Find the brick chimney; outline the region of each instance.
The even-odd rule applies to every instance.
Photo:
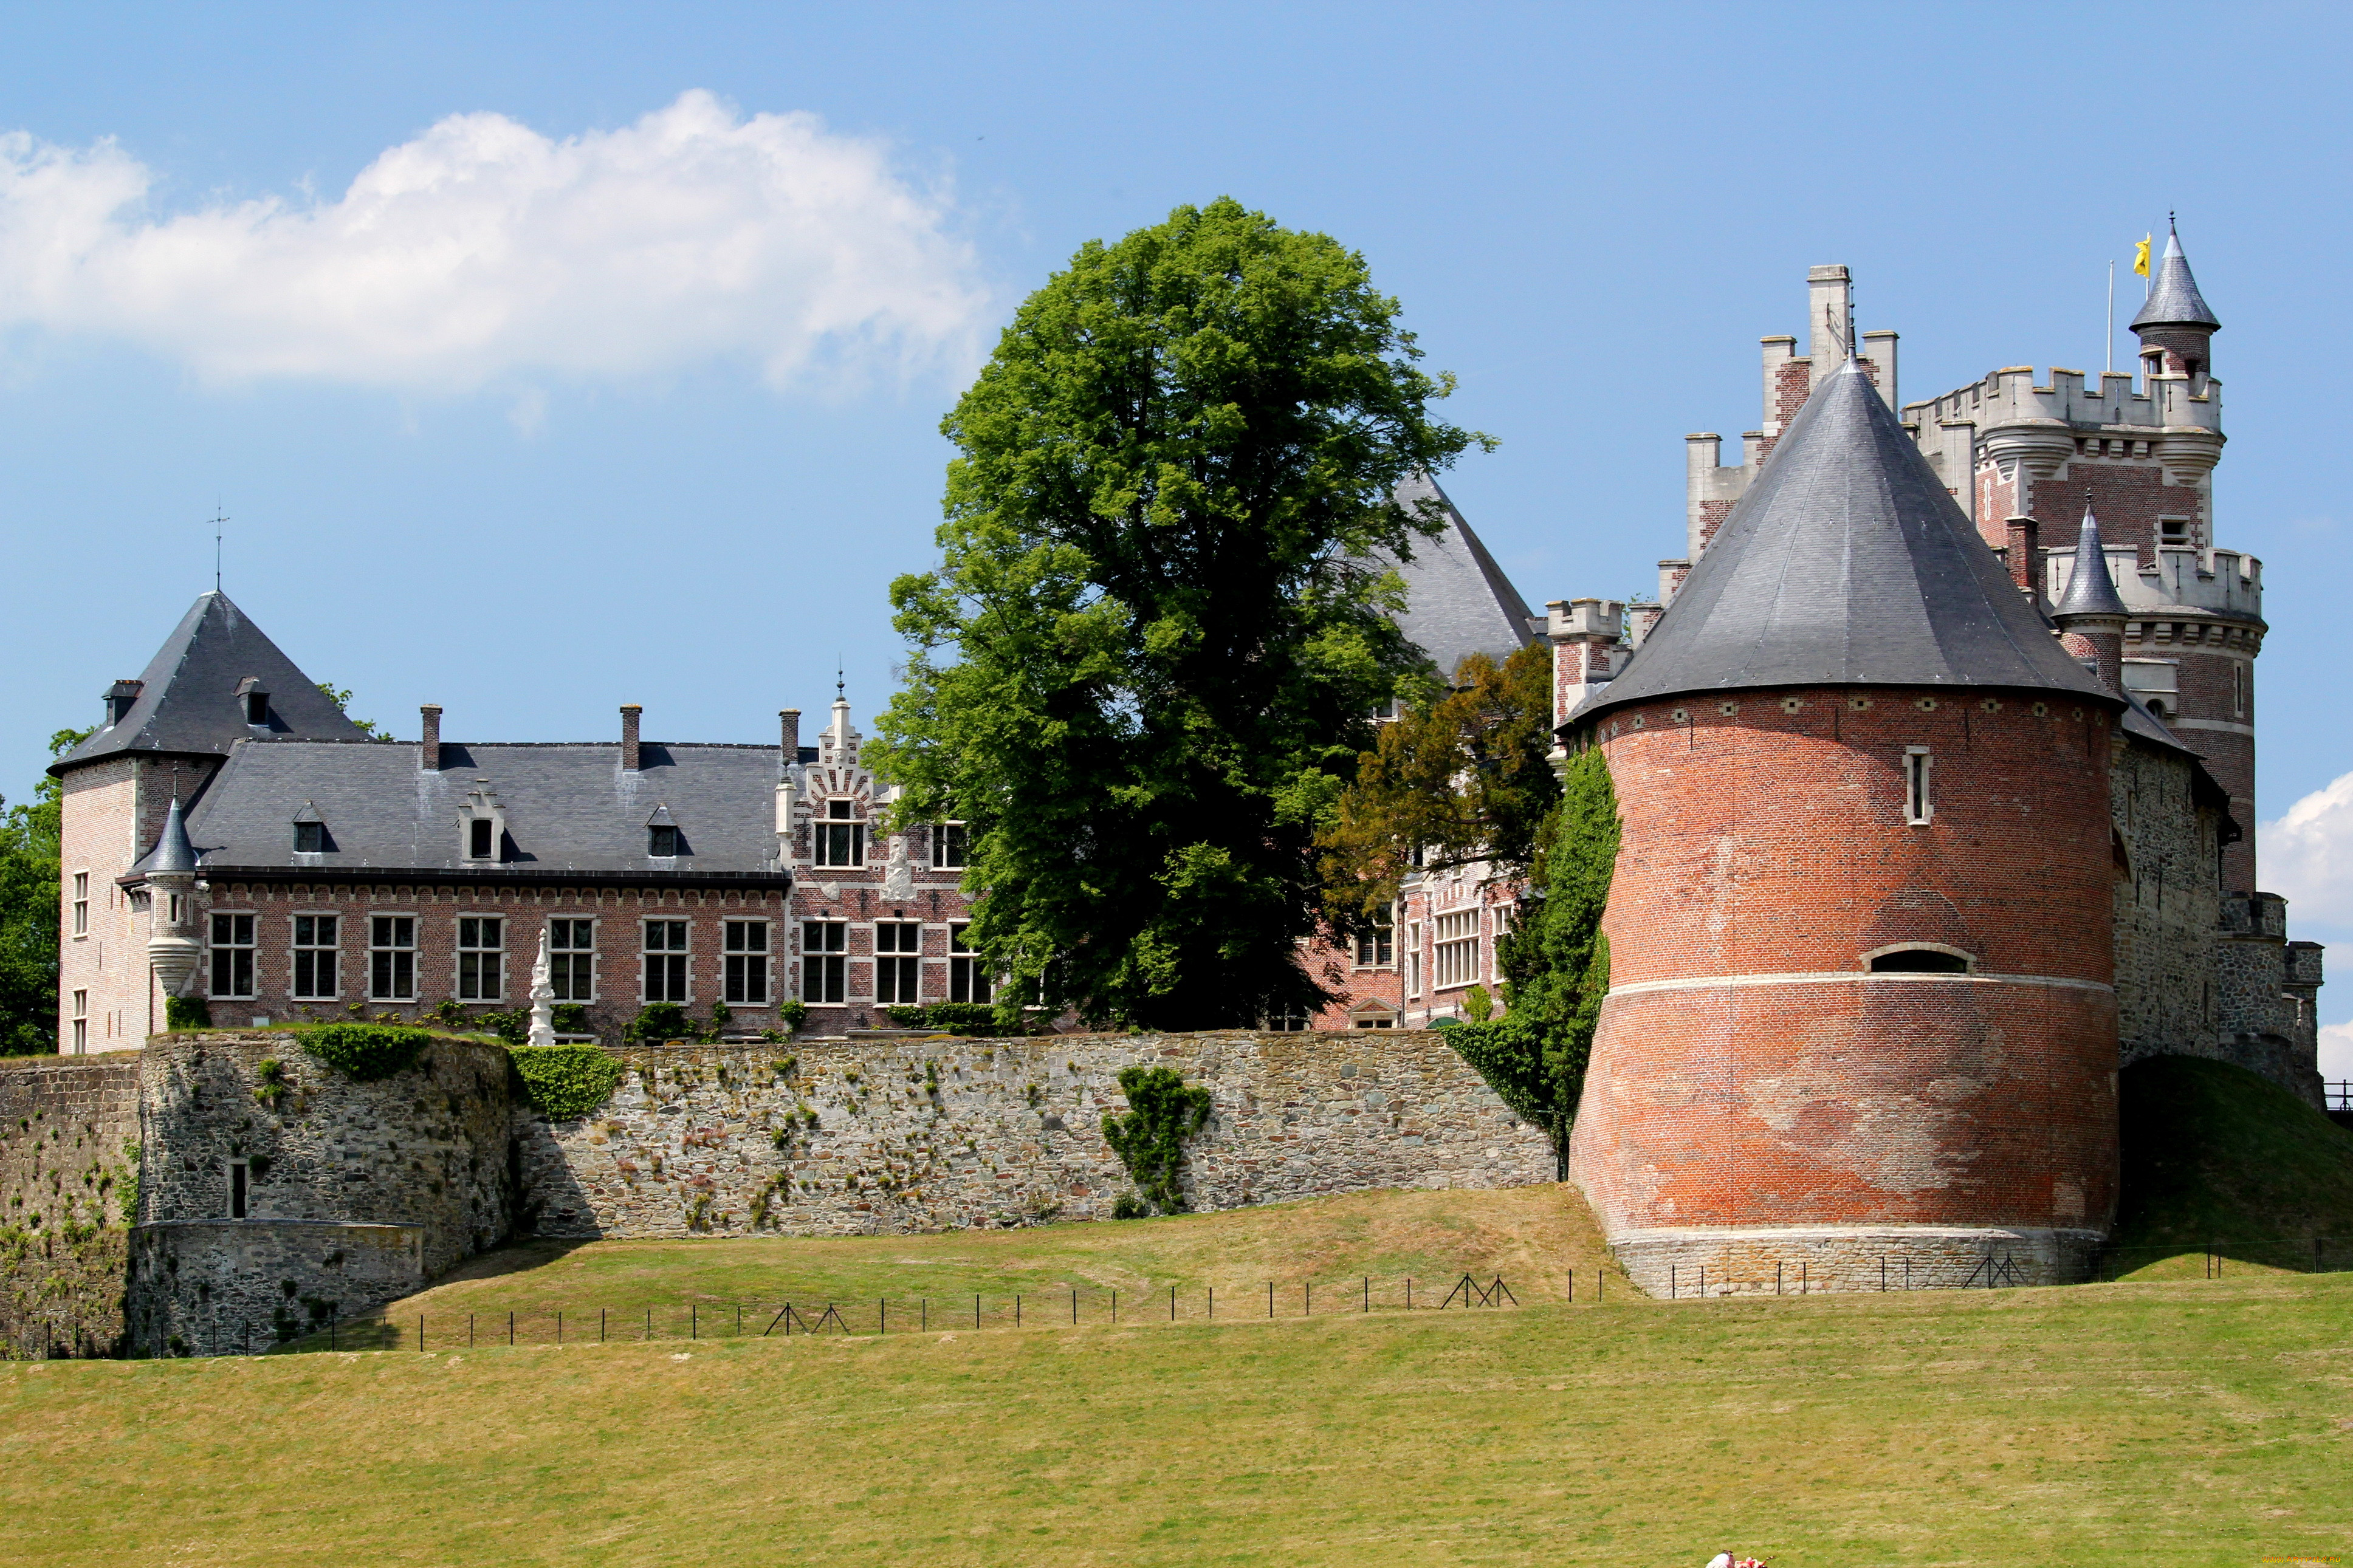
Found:
[[[781,731],[780,748],[784,763],[789,767],[797,762],[800,711],[797,708],[779,710]]]
[[[440,720],[443,710],[439,704],[425,704],[420,707],[421,736],[419,764],[421,771],[437,772],[440,769]]]
[[[640,771],[640,721],[642,710],[640,704],[621,705],[619,710],[622,725],[621,746],[621,764],[624,771]]]
[[[2013,516],[2006,520],[2006,562],[2013,583],[2031,597],[2037,592],[2039,573],[2039,520],[2030,516]]]

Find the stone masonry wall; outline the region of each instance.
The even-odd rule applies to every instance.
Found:
[[[422,1226],[346,1224],[324,1221],[205,1219],[168,1221],[142,1226],[132,1235],[130,1266],[134,1307],[128,1350],[138,1356],[256,1353],[417,1289],[426,1281]]]
[[[553,1125],[524,1113],[522,1170],[538,1235],[562,1237],[681,1236],[696,1233],[878,1234],[1108,1217],[1128,1181],[1100,1131],[1103,1115],[1126,1110],[1115,1077],[1126,1066],[1166,1066],[1211,1090],[1216,1110],[1187,1152],[1186,1188],[1196,1209],[1219,1209],[1328,1193],[1391,1186],[1496,1188],[1553,1180],[1554,1158],[1541,1131],[1519,1121],[1435,1032],[1371,1030],[1339,1033],[1075,1036],[988,1041],[951,1038],[810,1042],[780,1047],[652,1048],[622,1053],[629,1072],[607,1105],[586,1120]]]
[[[135,1058],[124,1056],[14,1058],[0,1064],[0,1356],[111,1353],[123,1332],[122,1265],[128,1202],[135,1200],[140,1152]]]
[[[2215,821],[2193,804],[2190,759],[2135,742],[2119,743],[2111,772],[2112,813],[2125,863],[2116,866],[2114,890],[2116,961],[2120,1067],[2159,1054],[2217,1055]]]

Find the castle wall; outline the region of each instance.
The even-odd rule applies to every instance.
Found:
[[[136,1058],[121,1056],[72,1058],[16,1058],[0,1061],[0,1354],[107,1354],[119,1344],[123,1331],[123,1266],[127,1202],[135,1199],[140,1157]]]
[[[278,1343],[323,1330],[339,1319],[417,1290],[429,1277],[424,1266],[424,1226],[297,1220],[190,1219],[145,1224],[131,1234],[128,1268],[134,1308],[127,1353],[148,1356],[261,1353]]]
[[[2213,1055],[2217,1052],[2215,817],[2195,804],[2190,758],[2135,742],[2117,745],[2111,773],[2112,816],[2124,864],[2116,866],[2113,889],[2120,1067],[2159,1054]]]
[[[1212,1092],[1216,1110],[1187,1149],[1186,1187],[1195,1208],[1221,1209],[1328,1193],[1392,1186],[1494,1188],[1551,1181],[1555,1163],[1544,1134],[1514,1117],[1435,1031],[1367,1030],[1338,1033],[1071,1036],[1008,1040],[796,1041],[788,1047],[649,1049],[621,1053],[629,1072],[608,1104],[586,1121],[555,1124],[526,1116],[521,1164],[541,1236],[682,1236],[694,1233],[881,1234],[1107,1217],[1130,1183],[1100,1132],[1103,1115],[1125,1110],[1116,1076],[1126,1066],[1169,1067]]]

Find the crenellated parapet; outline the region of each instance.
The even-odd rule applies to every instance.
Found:
[[[2119,546],[2104,551],[2117,591],[2129,610],[2147,613],[2153,618],[2193,613],[2255,623],[2258,633],[2262,628],[2262,561],[2243,552],[2221,549],[2159,548],[2153,564],[2140,564],[2133,546]],[[2044,592],[2055,600],[2073,575],[2073,548],[2043,551]]]

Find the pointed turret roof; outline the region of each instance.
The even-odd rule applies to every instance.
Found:
[[[1397,619],[1406,637],[1426,653],[1442,674],[1451,677],[1463,658],[1473,652],[1485,653],[1499,663],[1535,637],[1528,605],[1451,501],[1431,478],[1419,472],[1398,485],[1393,498],[1410,511],[1434,503],[1442,517],[1442,531],[1434,537],[1414,536],[1411,561],[1382,558],[1398,573],[1407,589],[1407,608]]]
[[[1677,694],[1810,685],[1896,685],[2047,689],[2113,705],[2118,701],[2058,645],[2045,621],[2022,595],[1852,360],[1812,394],[1625,670],[1578,708],[1577,721],[1628,702]]]
[[[198,869],[198,858],[186,831],[180,801],[175,795],[170,804],[165,821],[155,846],[133,868],[134,872],[153,876],[158,874],[192,874]]]
[[[2128,613],[2114,584],[2096,520],[2087,500],[2068,586],[2060,603],[2052,609],[2052,618],[2064,626],[2069,618],[2081,616],[2124,617]]]
[[[2221,324],[2202,298],[2179,243],[2178,234],[2169,223],[2168,237],[2147,300],[2129,325],[2136,332],[2144,328],[2183,325],[2219,329]]]
[[[144,670],[137,695],[123,717],[101,729],[50,768],[56,773],[105,757],[133,752],[225,755],[235,742],[260,731],[248,724],[238,689],[249,678],[269,696],[269,734],[317,740],[364,740],[368,737],[224,595],[216,591],[200,595]]]

